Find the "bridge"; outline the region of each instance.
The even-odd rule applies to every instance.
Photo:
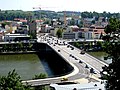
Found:
[[[106,65],[107,66],[108,66],[107,64],[86,53],[84,54],[80,54],[81,50],[80,50],[77,48],[68,44],[67,42],[63,40],[59,40],[58,38],[52,37],[50,37],[42,36],[38,38],[38,42],[47,44],[48,45],[65,60],[75,69],[70,73],[69,74],[58,77],[49,78],[43,79],[32,80],[22,81],[23,84],[27,84],[26,83],[32,86],[47,85],[51,84],[52,83],[61,83],[61,79],[65,77],[66,78],[68,78],[68,81],[74,81],[78,79],[86,78],[87,79],[91,82],[97,81],[101,80],[98,78],[100,75],[100,71],[102,71],[102,67]],[[90,71],[91,67],[94,71],[94,73],[91,73]],[[92,78],[92,74],[94,77],[96,78]],[[70,47],[67,46],[69,45]]]

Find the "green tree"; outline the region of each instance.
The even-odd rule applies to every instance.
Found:
[[[22,51],[23,47],[23,43],[21,42],[19,42],[18,45],[20,51]]]
[[[30,87],[28,86],[24,86],[21,81],[20,77],[15,71],[14,69],[11,73],[10,71],[7,76],[1,76],[0,79],[0,90],[30,90]]]
[[[47,75],[43,73],[38,74],[40,75],[36,75],[32,78],[35,79],[43,79],[47,78]],[[46,86],[42,85],[40,86],[35,87],[35,90],[47,90]]]
[[[111,35],[113,33],[115,33],[119,31],[120,27],[120,21],[118,19],[114,18],[110,18],[109,23],[106,27],[105,29],[105,33]]]
[[[64,31],[60,28],[59,28],[56,33],[56,34],[58,37],[59,38],[63,37],[62,36],[62,32]]]
[[[47,75],[43,73],[38,74],[40,75],[36,75],[32,78],[35,79],[42,79],[47,78]]]
[[[74,42],[73,45],[79,48],[80,48],[80,46],[79,42]]]
[[[79,24],[77,26],[80,28],[84,27],[83,26],[83,21],[81,20]]]
[[[70,20],[70,25],[75,25],[75,20],[72,18],[71,22]]]
[[[105,46],[104,50],[108,53],[108,57],[112,59],[112,63],[111,63],[107,66],[103,67],[103,69],[102,73],[103,77],[102,78],[107,80],[106,89],[109,90],[120,90],[120,47],[119,49],[120,45],[120,40],[119,36],[120,28],[120,22],[119,20],[115,18],[111,18],[109,21],[109,23],[106,28],[105,31],[109,37],[108,36],[106,40],[105,38]]]

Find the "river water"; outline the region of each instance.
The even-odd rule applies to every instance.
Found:
[[[103,52],[89,52],[87,53],[95,57],[104,62],[108,64],[110,64],[112,60],[110,59],[104,60],[104,57],[108,56],[107,55],[107,53]]]
[[[16,55],[0,55],[0,75],[3,76],[7,75],[8,72],[13,70],[14,68],[19,75],[20,75],[22,80],[26,80],[31,79],[33,78],[35,74],[46,73],[49,77],[53,76],[53,73],[49,66],[45,60],[41,60],[38,56],[39,55],[33,54],[20,54]]]

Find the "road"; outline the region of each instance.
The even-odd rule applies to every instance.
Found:
[[[90,69],[93,68],[97,75],[99,76],[103,66],[106,65],[108,65],[101,61],[100,61],[86,53],[84,55],[79,53],[82,51],[74,47],[73,51],[71,48],[72,47],[68,47],[66,46],[70,44],[64,45],[63,46],[63,42],[65,42],[64,40],[60,40],[58,41],[58,39],[54,37],[52,38],[41,36],[43,37],[39,37],[38,40],[38,42],[42,43],[46,43],[47,44],[62,57],[72,66],[73,66],[74,70],[70,74],[59,77],[48,78],[44,79],[30,80],[26,81],[22,81],[24,85],[27,81],[28,84],[33,86],[44,85],[54,83],[60,83],[62,78],[65,77],[69,78],[68,79],[68,81],[73,81],[77,79],[85,78],[89,78],[90,73]],[[79,61],[83,62],[84,63],[79,63]],[[60,43],[56,44],[54,43],[58,42]],[[88,66],[87,68],[85,67]]]

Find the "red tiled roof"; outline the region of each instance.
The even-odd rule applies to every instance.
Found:
[[[43,20],[34,20],[37,22],[43,22]]]
[[[13,20],[23,22],[27,22],[27,20],[20,18],[16,18]]]
[[[96,30],[95,34],[102,34],[100,33],[105,34],[104,29],[94,29],[95,32]]]

